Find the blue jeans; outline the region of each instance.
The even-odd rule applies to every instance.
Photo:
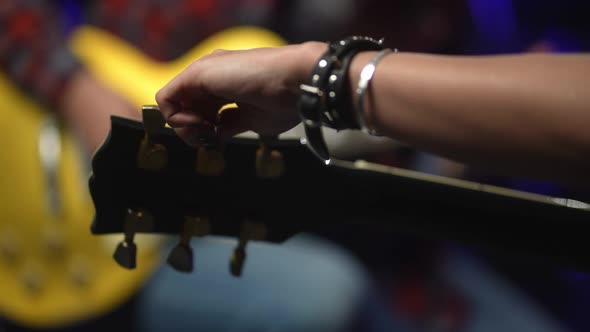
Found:
[[[380,302],[363,268],[343,250],[322,240],[306,235],[299,235],[280,245],[264,243],[248,243],[247,256],[242,276],[238,279],[229,274],[229,259],[236,241],[220,237],[193,239],[195,271],[188,274],[177,272],[165,265],[154,277],[139,299],[139,309],[140,330],[149,332],[169,330],[180,331],[274,331],[321,332],[358,330],[369,331],[392,331],[393,323],[390,314]]]
[[[149,283],[138,299],[139,331],[188,331],[325,332],[348,331],[377,332],[386,331],[391,332],[424,331],[417,326],[412,326],[406,317],[398,316],[382,301],[362,266],[344,250],[325,241],[306,235],[300,235],[280,245],[253,243],[248,244],[246,261],[242,277],[236,278],[229,274],[229,259],[236,241],[222,238],[193,239],[195,255],[195,271],[189,274],[179,273],[166,266],[162,267]],[[472,332],[503,331],[563,332],[562,328],[513,285],[473,258],[459,251],[450,250],[446,258],[446,262],[439,272],[465,296],[470,306],[470,318],[462,330]]]

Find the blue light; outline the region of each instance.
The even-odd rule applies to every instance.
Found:
[[[512,0],[468,0],[468,4],[476,31],[475,47],[477,52],[486,53],[502,53],[519,51],[519,31]]]
[[[81,1],[77,0],[59,0],[59,7],[61,10],[61,14],[64,32],[65,35],[67,35],[75,28],[80,25],[83,21],[83,11]]]

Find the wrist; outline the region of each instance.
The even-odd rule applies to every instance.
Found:
[[[310,41],[295,45],[294,44],[293,53],[290,58],[293,60],[293,68],[292,72],[294,73],[290,78],[289,89],[299,95],[300,93],[300,85],[307,83],[312,72],[318,61],[329,47],[326,43],[314,41]]]
[[[311,68],[311,72],[306,71],[308,77],[300,87],[301,91],[298,103],[298,109],[303,123],[310,148],[318,157],[326,162],[330,162],[330,156],[323,138],[321,127],[326,126],[337,130],[350,129],[358,129],[360,124],[364,124],[360,128],[365,128],[364,123],[359,123],[355,116],[354,108],[351,104],[351,90],[347,83],[352,59],[360,52],[372,50],[384,50],[382,40],[378,40],[365,36],[352,36],[323,46],[323,52],[320,57],[313,61],[315,65]],[[316,47],[313,43],[305,46]]]
[[[361,80],[361,75],[365,75],[363,71],[377,55],[380,52],[374,51],[367,51],[358,54],[352,61],[349,72],[349,89],[351,96],[351,102],[356,113],[357,118],[363,118],[364,124],[368,130],[372,132],[381,133],[380,123],[374,102],[375,90],[372,86],[375,82],[372,82],[378,71],[375,67],[374,73],[369,81],[365,81],[366,86],[361,97],[359,89],[359,83]]]

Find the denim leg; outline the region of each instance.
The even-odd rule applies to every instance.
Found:
[[[229,275],[229,260],[236,240],[219,237],[211,237],[193,240],[195,272],[188,274],[176,272],[167,266],[162,267],[147,286],[139,299],[139,324],[142,331],[160,331],[164,330],[185,331],[268,331],[327,332],[344,330],[352,320],[357,318],[361,306],[365,307],[374,295],[366,273],[356,261],[343,250],[331,244],[308,235],[299,235],[280,245],[261,243],[248,243],[247,256],[242,276],[238,278]],[[381,320],[387,320],[380,311]],[[372,320],[365,316],[363,320]]]

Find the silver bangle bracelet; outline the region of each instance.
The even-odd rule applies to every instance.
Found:
[[[363,68],[361,72],[360,77],[356,91],[358,97],[357,101],[357,105],[356,109],[358,114],[358,119],[359,125],[362,131],[368,134],[375,136],[380,136],[374,129],[369,127],[364,108],[364,99],[371,81],[374,75],[377,63],[386,55],[393,51],[388,48],[382,50],[375,55]],[[394,49],[393,52],[396,53],[398,49]]]

